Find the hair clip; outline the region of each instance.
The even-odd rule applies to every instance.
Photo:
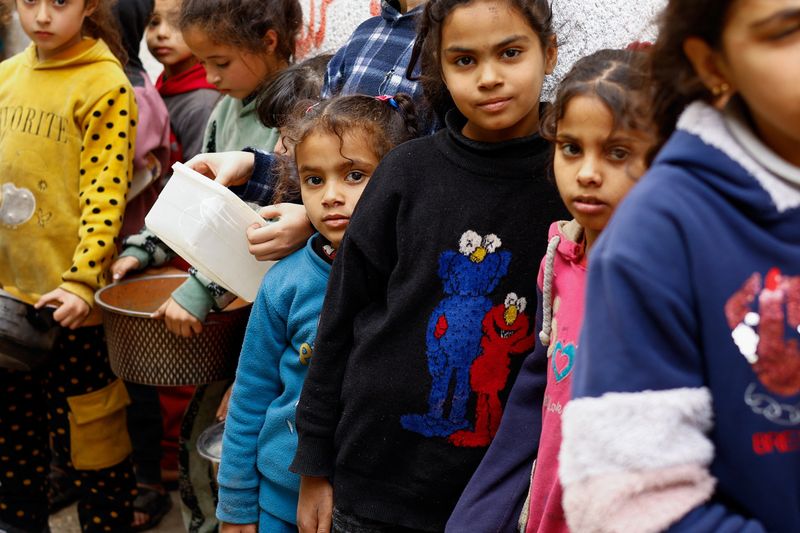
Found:
[[[625,48],[625,50],[630,51],[636,52],[647,51],[653,47],[653,43],[648,41],[635,41],[628,44]]]
[[[399,110],[399,106],[397,102],[393,96],[387,95],[379,95],[381,96],[376,96],[375,99],[376,99],[383,102],[387,102],[394,108]]]
[[[305,112],[305,114],[307,114],[320,104],[320,102],[317,102],[309,106],[308,107]]]

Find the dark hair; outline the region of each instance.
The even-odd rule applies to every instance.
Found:
[[[266,49],[264,37],[269,30],[276,31],[277,38],[276,56],[288,62],[292,61],[295,51],[296,38],[302,23],[302,10],[298,0],[183,0],[180,15],[179,26],[182,31],[195,25],[218,43],[223,43],[261,55]]]
[[[83,35],[96,39],[102,39],[107,45],[113,54],[120,62],[124,67],[127,63],[128,59],[128,55],[121,41],[119,26],[119,22],[113,14],[111,7],[115,0],[84,0],[85,4],[96,1],[96,8],[92,14],[84,19],[82,30]]]
[[[7,0],[0,0],[0,61],[8,57],[9,53],[7,39],[8,39],[9,29],[12,20],[11,17],[11,11],[10,2]]]
[[[262,124],[269,128],[279,128],[283,126],[299,100],[318,100],[321,90],[327,65],[332,55],[327,53],[304,60],[285,69],[276,75],[268,79],[258,91],[256,102],[256,109],[258,117]]]
[[[475,0],[430,0],[426,5],[419,19],[417,37],[406,73],[407,79],[414,80],[413,71],[420,60],[421,72],[420,80],[427,101],[432,109],[440,118],[455,105],[444,83],[442,75],[440,55],[442,26],[446,18],[457,8],[468,4]],[[538,36],[543,49],[547,49],[555,38],[551,5],[548,0],[506,0],[509,5],[521,13]]]
[[[658,129],[659,145],[663,144],[673,131],[679,116],[688,104],[696,100],[712,101],[713,97],[710,91],[705,87],[683,51],[684,42],[690,37],[698,37],[714,48],[720,48],[723,30],[728,19],[730,9],[736,0],[670,0],[659,19],[659,35],[651,51],[650,75],[654,89],[654,108],[653,115]]]
[[[651,88],[649,82],[647,68],[647,53],[641,51],[604,49],[596,52],[577,61],[563,79],[557,90],[553,104],[547,107],[541,118],[541,135],[551,141],[555,141],[558,123],[564,116],[568,103],[576,96],[592,96],[600,99],[612,114],[615,128],[652,130],[652,116],[650,110],[652,106]]]
[[[154,8],[154,0],[117,0],[112,6],[112,12],[119,26],[121,43],[127,54],[128,60],[125,70],[133,86],[144,86],[143,74],[145,70],[140,58],[139,59],[140,45]]]
[[[321,130],[334,134],[341,140],[345,134],[362,131],[378,159],[382,159],[392,148],[417,136],[419,132],[415,106],[410,95],[401,92],[392,98],[357,95],[338,96],[316,103],[312,100],[299,103],[285,128],[284,143],[289,147],[297,146],[312,132]],[[294,160],[282,165],[273,201],[275,203],[299,196],[299,185]]]

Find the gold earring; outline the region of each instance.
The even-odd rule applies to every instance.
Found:
[[[730,90],[730,85],[725,82],[723,82],[718,85],[713,87],[711,90],[713,96],[717,97],[722,95],[726,93]]]

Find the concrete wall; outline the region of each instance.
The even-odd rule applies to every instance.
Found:
[[[560,42],[559,64],[553,77],[545,83],[549,91],[578,58],[601,48],[620,47],[637,40],[654,40],[656,32],[653,21],[667,0],[552,0],[558,37]],[[339,47],[362,20],[379,12],[380,5],[378,0],[301,0],[305,16],[304,26],[300,42],[300,55],[312,54],[316,51],[333,51]]]

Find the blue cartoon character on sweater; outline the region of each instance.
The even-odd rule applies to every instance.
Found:
[[[491,233],[483,237],[470,230],[461,235],[458,252],[451,250],[444,251],[440,257],[438,275],[443,282],[445,297],[435,308],[429,320],[426,337],[426,344],[429,370],[432,380],[429,402],[429,412],[425,414],[409,414],[401,417],[401,424],[407,429],[429,437],[445,437],[460,429],[467,427],[466,411],[470,393],[469,373],[471,365],[481,350],[482,320],[492,307],[492,302],[488,297],[507,273],[512,253],[498,250],[502,244],[500,238]],[[452,379],[456,379],[448,412],[444,413]]]

